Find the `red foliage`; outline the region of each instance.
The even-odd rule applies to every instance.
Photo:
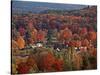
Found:
[[[35,65],[33,64],[36,64],[34,57],[30,55],[28,59],[27,58],[27,62],[22,62],[18,64],[18,70],[17,68],[18,72],[18,73],[23,74],[24,74],[28,73],[30,69]]]
[[[87,34],[87,28],[85,27],[81,29],[80,34],[80,35],[84,35]]]
[[[43,31],[39,31],[39,33],[37,33],[37,41],[44,41],[45,37],[45,35]]]
[[[86,22],[89,23],[90,21],[90,17],[86,17]]]
[[[28,44],[34,44],[34,42],[32,38],[28,38]]]
[[[52,71],[52,67],[55,61],[55,59],[53,55],[54,54],[49,53],[47,54],[46,55],[42,57],[40,64],[40,68],[43,70],[48,71]]]
[[[62,71],[63,69],[63,67],[64,61],[60,59],[56,59],[55,62],[54,67],[56,71]]]
[[[25,63],[21,62],[23,63],[18,64],[18,68],[17,69],[19,74],[25,74],[29,72],[30,68],[30,66],[29,66]]]
[[[21,36],[23,36],[25,33],[25,29],[22,27],[20,27],[19,30]]]
[[[75,45],[76,47],[80,47],[81,45],[81,41],[77,40],[76,42],[75,40]]]
[[[76,25],[71,25],[71,31],[75,33],[79,32],[79,28],[80,28],[78,24],[74,24]]]
[[[89,26],[88,30],[90,31],[94,31],[94,28],[91,26]]]
[[[70,41],[68,45],[72,47],[76,46],[75,45],[75,40],[71,40],[73,41]]]

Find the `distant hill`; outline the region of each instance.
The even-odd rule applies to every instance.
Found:
[[[70,4],[66,4],[52,3],[38,2],[22,1],[12,1],[12,13],[17,13],[15,12],[22,13],[28,13],[26,12],[38,13],[49,10],[62,10],[60,11],[69,10],[67,11],[72,10],[76,10],[85,8],[89,5],[80,5]]]

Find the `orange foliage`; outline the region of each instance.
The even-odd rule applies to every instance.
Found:
[[[22,36],[19,36],[16,41],[18,45],[19,49],[25,48],[25,41]]]
[[[92,31],[88,32],[88,35],[87,36],[89,40],[94,41],[96,40],[97,36],[96,32]]]
[[[37,30],[34,28],[33,27],[31,34],[31,36],[34,42],[35,41],[37,40]]]
[[[81,45],[81,41],[77,40],[73,40],[69,42],[69,46],[74,47],[80,47]]]
[[[61,33],[60,31],[60,38],[65,40],[68,39],[72,37],[72,33],[69,29],[65,28],[64,31],[63,29]]]
[[[87,46],[88,48],[89,44],[89,41],[87,39],[83,39],[85,40],[82,40],[82,46]]]
[[[73,39],[75,40],[79,40],[80,38],[81,37],[77,34],[73,34]]]

